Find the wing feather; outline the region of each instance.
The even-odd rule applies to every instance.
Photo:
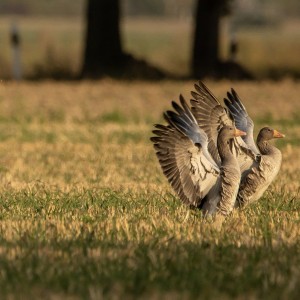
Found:
[[[157,156],[162,169],[169,182],[182,201],[187,204],[198,207],[205,196],[215,184],[219,176],[220,170],[210,155],[207,149],[208,145],[207,136],[203,130],[199,127],[195,118],[187,104],[182,96],[180,96],[180,102],[181,106],[177,103],[173,101],[172,105],[175,111],[167,111],[164,116],[169,125],[155,125],[153,132],[156,136],[152,137],[151,140],[154,144]]]
[[[253,121],[248,114],[245,107],[241,101],[238,95],[233,88],[232,90],[231,88],[231,93],[227,91],[227,95],[228,99],[224,98],[224,102],[228,109],[235,122],[235,126],[241,130],[245,131],[248,134],[242,138],[244,141],[252,151],[257,155],[260,153],[254,141],[253,135],[254,125]]]
[[[194,85],[195,89],[198,92],[192,91],[191,94],[193,98],[191,100],[192,112],[196,119],[200,128],[204,130],[207,135],[208,139],[208,149],[212,156],[219,166],[221,165],[219,154],[217,148],[217,141],[218,133],[221,128],[226,125],[232,126],[233,122],[228,116],[226,111],[209,89],[202,82],[198,82],[200,83]]]
[[[208,88],[201,82],[200,82],[194,86],[197,92],[192,92],[193,99],[191,99],[192,111],[197,121],[200,128],[204,130],[208,137],[208,149],[212,156],[219,166],[221,165],[219,154],[217,148],[217,138],[219,130],[224,126],[236,126],[238,129],[243,130],[238,124],[234,124],[233,114],[231,119],[226,110]],[[241,137],[233,139],[230,143],[230,147],[231,151],[236,157],[240,166],[241,172],[243,173],[251,167],[256,159],[256,154],[245,142]],[[229,95],[231,99],[237,94],[233,91],[233,95]],[[238,107],[243,107],[241,102]]]

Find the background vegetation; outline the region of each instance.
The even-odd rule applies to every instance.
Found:
[[[52,2],[35,0],[2,0],[0,5],[1,11],[1,15],[15,14],[31,16],[36,15],[48,15],[55,16],[59,15],[70,16],[78,16],[83,14],[86,2],[85,0],[74,0],[71,2],[60,0],[52,0]],[[177,17],[181,16],[190,17],[194,14],[194,5],[196,4],[196,0],[146,0],[142,1],[130,0],[122,0],[122,6],[125,15],[136,16],[158,16]],[[246,0],[232,0],[232,7],[237,13],[248,14],[250,17],[250,11],[255,11],[257,17],[276,15],[284,19],[294,17],[298,17],[300,13],[300,5],[298,0],[253,0],[250,2]]]
[[[25,78],[34,78],[51,77],[59,79],[64,77],[71,78],[78,74],[82,63],[84,34],[85,27],[84,16],[85,1],[78,0],[72,2],[56,0],[49,2],[32,0],[24,1],[16,0],[12,1],[2,0],[0,6],[0,41],[1,45],[0,56],[1,69],[0,78],[11,78],[11,54],[9,34],[12,22],[17,22],[21,33],[22,45],[22,61]],[[228,58],[229,39],[234,35],[238,42],[238,50],[237,61],[249,69],[259,78],[269,77],[275,79],[288,76],[298,78],[300,73],[300,66],[298,55],[300,47],[299,28],[299,18],[300,10],[298,1],[251,1],[251,5],[246,1],[239,0],[234,2],[231,16],[224,19],[222,25],[221,39],[222,45],[221,55],[223,59]],[[180,76],[186,76],[190,67],[190,60],[192,48],[194,1],[176,1],[176,6],[172,0],[143,1],[136,5],[137,1],[127,0],[123,2],[123,37],[125,50],[140,58],[144,59],[173,75]]]

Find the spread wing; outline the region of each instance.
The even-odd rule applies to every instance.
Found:
[[[208,137],[208,147],[209,151],[214,159],[220,166],[220,159],[219,154],[217,148],[217,141],[218,133],[221,128],[226,125],[233,126],[233,122],[228,116],[226,111],[217,99],[205,85],[200,81],[199,84],[195,84],[195,88],[197,92],[193,91],[191,93],[193,99],[191,99],[192,111],[197,120],[199,127],[204,130]]]
[[[196,92],[191,92],[193,99],[191,99],[192,111],[197,120],[199,127],[204,130],[208,137],[208,149],[214,159],[220,167],[221,163],[217,148],[217,139],[219,130],[225,125],[230,126],[234,126],[234,121],[228,116],[227,112],[210,90],[206,87],[204,83],[195,84]],[[242,173],[251,167],[256,157],[247,144],[240,137],[233,139],[230,143],[230,147],[232,152],[237,158]],[[239,129],[244,130],[237,126],[235,126]]]
[[[207,148],[208,145],[206,133],[198,127],[196,120],[182,96],[180,98],[181,106],[174,102],[172,104],[175,111],[167,111],[164,116],[169,125],[162,125],[158,124],[153,132],[156,136],[151,138],[160,164],[163,171],[169,182],[184,203],[195,206],[199,206],[202,200],[216,182],[219,176],[220,171],[216,164],[211,157]]]
[[[254,125],[253,121],[252,120],[248,114],[245,107],[242,103],[238,95],[233,88],[232,90],[231,88],[231,93],[227,91],[227,95],[228,99],[224,98],[224,102],[234,120],[236,127],[246,132],[247,134],[248,135],[242,137],[244,141],[253,152],[257,155],[260,153],[254,141],[253,135]]]

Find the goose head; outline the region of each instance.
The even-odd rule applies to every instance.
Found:
[[[230,163],[232,163],[233,156],[230,150],[230,141],[236,137],[242,136],[246,135],[246,133],[238,129],[233,126],[225,126],[220,130],[217,141],[217,146],[221,161],[223,163],[230,160]]]
[[[247,133],[238,129],[233,126],[223,126],[219,133],[219,138],[225,141],[227,141],[236,137],[243,136],[247,135],[245,134]]]
[[[285,135],[276,130],[269,127],[265,127],[261,129],[258,136],[258,139],[262,141],[267,141],[276,138],[284,138],[285,136]]]

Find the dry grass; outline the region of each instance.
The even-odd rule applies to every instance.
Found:
[[[96,82],[55,83],[51,82],[37,83],[0,83],[0,122],[2,143],[0,145],[1,161],[3,166],[2,185],[10,184],[14,186],[16,183],[25,185],[29,182],[38,180],[62,187],[78,182],[83,187],[113,187],[118,188],[129,187],[135,190],[152,182],[156,184],[159,171],[149,139],[153,123],[162,122],[162,111],[169,108],[170,100],[176,99],[180,91],[187,98],[194,82],[180,82],[164,81],[159,83],[131,82],[121,82],[105,80]],[[234,86],[243,99],[250,114],[258,123],[256,130],[262,125],[272,125],[286,133],[288,137],[281,143],[286,160],[298,160],[296,148],[300,134],[298,116],[300,112],[300,103],[297,96],[300,92],[299,84],[290,80],[276,84],[267,82],[257,83],[233,83],[225,82],[210,82],[209,86],[221,100],[229,87]],[[155,167],[148,168],[140,165],[144,163],[151,165],[155,161]],[[291,172],[290,163],[282,166]],[[66,173],[70,173],[70,179],[63,179]],[[161,189],[166,189],[164,180]]]
[[[299,101],[300,85],[294,81],[250,83],[207,82],[220,100],[231,85],[237,90],[259,127],[268,124],[286,133],[287,138],[279,144],[283,152],[283,163],[281,173],[258,204],[232,214],[219,232],[196,211],[191,211],[180,203],[173,193],[161,172],[149,140],[153,123],[162,121],[161,114],[181,92],[188,98],[193,82],[167,81],[156,83],[103,80],[92,82],[57,83],[53,82],[29,83],[2,82],[0,86],[0,224],[0,288],[4,296],[12,297],[64,299],[68,297],[97,299],[106,298],[187,298],[270,298],[274,297],[293,298],[298,297],[300,229],[299,169],[300,107]]]

